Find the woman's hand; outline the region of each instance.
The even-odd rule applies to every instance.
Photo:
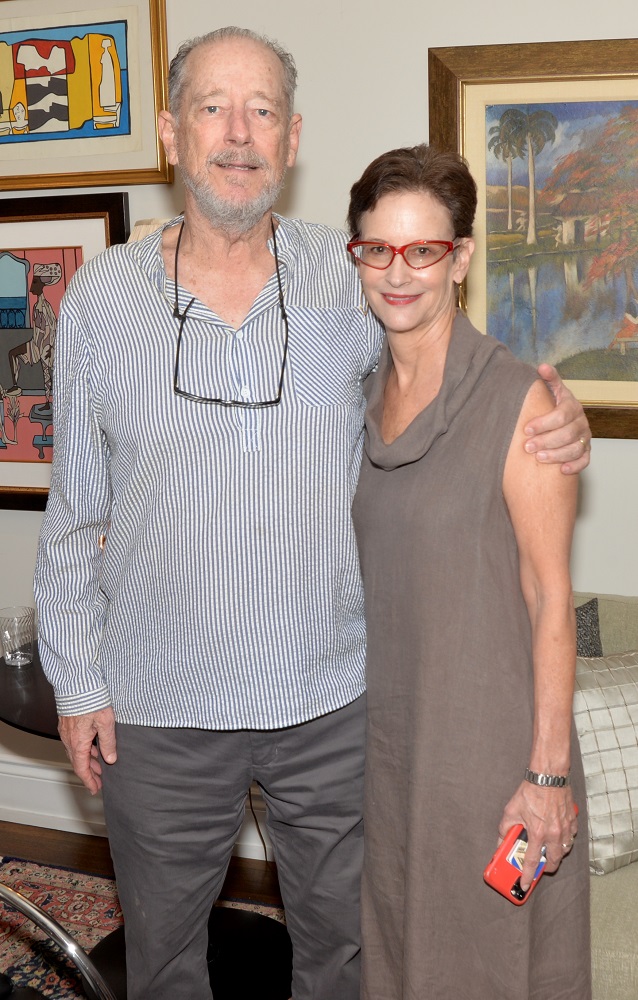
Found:
[[[523,780],[505,808],[499,828],[501,840],[512,826],[522,824],[527,831],[528,845],[520,881],[522,890],[526,891],[531,884],[541,856],[542,846],[546,848],[545,872],[553,872],[557,870],[564,856],[569,853],[578,830],[578,822],[570,786],[559,788],[538,786]]]

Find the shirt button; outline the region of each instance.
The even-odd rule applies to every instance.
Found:
[[[243,386],[241,389],[241,395],[243,399],[249,399],[250,397],[250,390],[248,386]]]
[[[242,330],[237,330],[236,332],[236,336],[238,340],[242,340],[244,336],[244,334]]]

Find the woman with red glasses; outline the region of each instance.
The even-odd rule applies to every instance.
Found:
[[[477,187],[461,157],[425,146],[387,152],[371,164],[351,190],[349,250],[355,258],[368,304],[385,325],[388,339],[368,392],[365,451],[354,513],[363,571],[368,629],[368,728],[363,899],[363,1000],[590,1000],[587,822],[583,771],[571,715],[575,666],[575,631],[569,562],[577,489],[576,479],[524,452],[525,427],[548,407],[549,393],[543,382],[501,343],[476,331],[457,307],[457,290],[471,263]],[[483,881],[483,871],[499,842],[518,823],[527,831],[528,845],[516,891],[526,904],[515,906]],[[543,857],[545,875],[525,899]]]

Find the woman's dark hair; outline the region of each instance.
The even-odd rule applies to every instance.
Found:
[[[450,212],[455,238],[471,237],[477,201],[477,191],[476,184],[464,159],[455,152],[439,150],[426,144],[391,150],[376,158],[365,170],[362,176],[351,188],[347,225],[352,238],[359,235],[361,218],[364,213],[373,209],[379,200],[386,194],[411,191],[429,193],[435,198]]]

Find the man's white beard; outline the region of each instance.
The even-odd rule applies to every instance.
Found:
[[[280,177],[270,180],[259,195],[251,201],[237,201],[222,198],[206,183],[201,183],[199,177],[193,177],[183,172],[183,181],[193,196],[200,212],[215,228],[230,234],[241,235],[253,229],[274,206],[283,188],[285,177],[285,168]],[[249,150],[240,155],[231,149],[210,158],[210,162],[222,165],[233,163],[240,163],[270,169],[270,165],[256,154]]]

